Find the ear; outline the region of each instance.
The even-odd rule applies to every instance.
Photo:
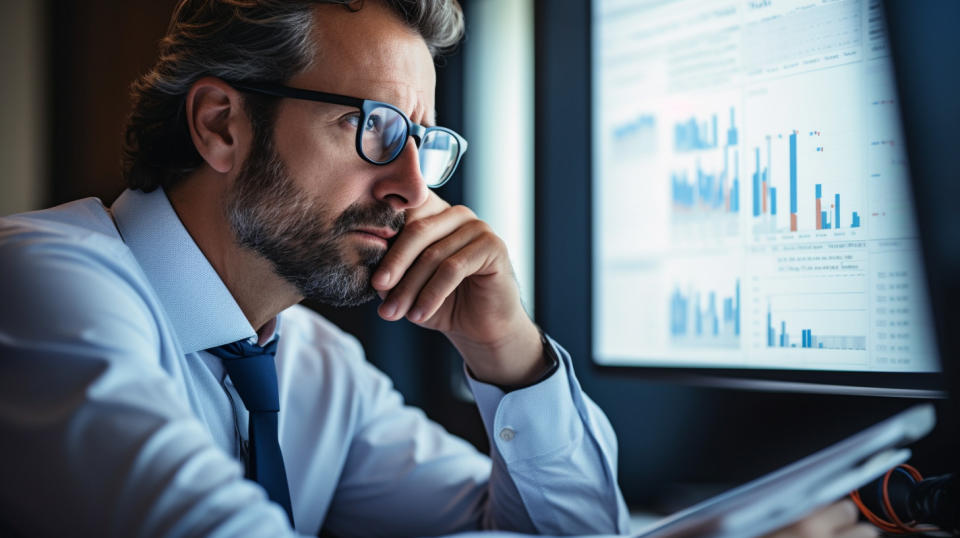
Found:
[[[250,124],[243,107],[241,93],[220,79],[213,77],[204,77],[193,83],[186,97],[186,114],[188,127],[194,146],[209,166],[219,173],[227,173],[239,165],[245,155],[241,142],[250,140]]]

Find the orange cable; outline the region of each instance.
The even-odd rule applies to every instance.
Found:
[[[914,521],[907,523],[902,522],[894,509],[890,500],[888,485],[889,480],[896,468],[889,470],[884,478],[882,491],[883,495],[884,508],[894,525],[906,532],[913,533],[919,533],[932,531],[937,529],[933,527],[920,528],[913,526]],[[917,483],[922,481],[923,477],[916,468],[907,464],[903,464],[897,467],[903,467]]]
[[[937,527],[914,527],[901,521],[893,508],[889,494],[889,481],[892,474],[897,468],[902,467],[918,482],[924,479],[917,469],[907,464],[902,464],[889,470],[884,476],[882,486],[883,508],[886,513],[893,521],[887,521],[871,511],[862,500],[858,490],[851,492],[850,497],[868,521],[885,532],[896,534],[910,534],[937,531]]]

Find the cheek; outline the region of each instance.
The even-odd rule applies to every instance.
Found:
[[[323,201],[326,206],[333,209],[344,208],[366,196],[367,187],[364,175],[366,164],[356,153],[352,138],[348,142],[342,133],[334,132],[336,127],[317,128],[290,121],[281,127],[279,123],[275,136],[277,151],[293,181],[303,192]]]

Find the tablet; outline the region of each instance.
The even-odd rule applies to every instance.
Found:
[[[935,415],[932,404],[924,404],[913,407],[844,440],[779,470],[677,513],[642,530],[638,537],[729,537],[746,538],[763,535],[789,525],[883,475],[888,470],[910,458],[910,450],[901,447],[925,436],[935,426]]]

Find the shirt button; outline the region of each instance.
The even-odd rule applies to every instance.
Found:
[[[516,434],[514,430],[510,428],[503,428],[499,433],[500,439],[506,442],[509,442],[513,440]]]

